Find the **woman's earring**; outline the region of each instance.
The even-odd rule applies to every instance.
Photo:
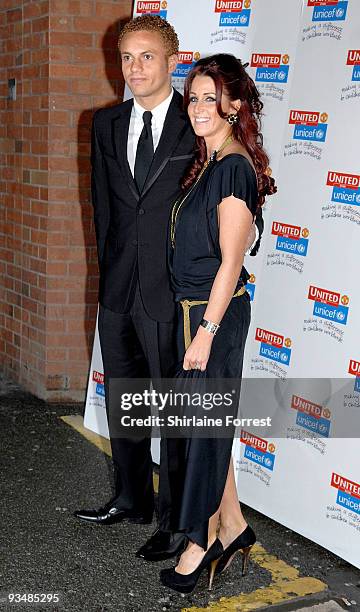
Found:
[[[238,115],[233,113],[229,113],[226,119],[227,121],[230,125],[234,125],[234,124],[238,123],[239,119]]]

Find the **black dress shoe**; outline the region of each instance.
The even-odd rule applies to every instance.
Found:
[[[175,567],[161,570],[160,575],[160,579],[163,585],[182,593],[190,593],[194,590],[199,579],[203,571],[206,569],[208,570],[208,589],[211,590],[217,561],[220,558],[224,551],[223,547],[219,539],[216,539],[207,551],[201,562],[193,572],[189,574],[183,574],[177,573]]]
[[[222,573],[226,569],[228,568],[236,553],[241,553],[242,557],[242,576],[246,576],[249,556],[252,547],[256,541],[256,536],[249,524],[245,529],[224,551],[215,568],[215,575]]]
[[[136,513],[116,507],[112,501],[111,501],[103,507],[97,510],[80,510],[74,512],[74,516],[83,521],[95,524],[108,525],[114,524],[126,520],[129,522],[137,524],[150,524],[152,521],[152,512],[145,515]]]
[[[181,533],[169,533],[157,529],[147,542],[136,552],[136,557],[144,559],[148,561],[159,561],[171,558],[184,549],[187,539],[185,535]]]

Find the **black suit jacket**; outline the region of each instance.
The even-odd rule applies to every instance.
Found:
[[[109,108],[99,110],[94,114],[92,134],[92,196],[100,273],[99,301],[105,307],[115,312],[124,313],[128,312],[132,304],[136,283],[138,278],[144,307],[151,318],[163,322],[171,321],[174,316],[174,300],[170,287],[166,253],[167,249],[168,225],[171,207],[181,193],[180,182],[193,156],[195,137],[183,107],[183,97],[175,90],[166,117],[163,129],[143,191],[139,194],[127,160],[127,145],[129,124],[133,105],[133,99]]]
[[[144,307],[151,318],[163,322],[170,321],[174,315],[174,299],[170,288],[166,257],[168,225],[171,207],[181,192],[180,181],[193,156],[194,134],[182,106],[182,96],[175,90],[168,110],[160,140],[141,196],[138,192],[127,159],[127,138],[133,101],[129,100],[119,105],[97,111],[94,116],[92,138],[92,194],[100,271],[100,284],[99,301],[103,306],[120,313],[126,313],[131,306],[136,282],[138,277]]]

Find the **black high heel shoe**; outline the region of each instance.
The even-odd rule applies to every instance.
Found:
[[[186,575],[176,572],[174,567],[161,570],[160,575],[160,579],[163,585],[180,592],[185,593],[190,593],[194,590],[199,579],[204,569],[208,569],[209,574],[208,585],[209,590],[211,590],[217,561],[224,552],[223,546],[218,538],[215,541],[208,550],[198,567],[191,573]]]
[[[247,526],[245,530],[225,549],[222,555],[215,563],[215,575],[218,575],[228,568],[236,553],[240,552],[242,555],[242,576],[245,576],[247,572],[249,555],[252,547],[256,541],[256,535],[250,526]]]

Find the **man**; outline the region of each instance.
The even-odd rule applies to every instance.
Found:
[[[171,75],[177,66],[178,38],[172,26],[157,16],[143,15],[128,22],[120,34],[119,43],[124,78],[135,98],[118,105],[97,111],[94,116],[92,138],[92,194],[100,273],[99,308],[98,328],[104,367],[107,411],[109,415],[109,382],[111,378],[158,378],[168,376],[174,363],[174,302],[169,283],[166,259],[168,221],[172,205],[180,194],[180,181],[192,157],[195,139],[186,114],[182,109],[182,96],[171,87]],[[79,519],[100,524],[112,524],[124,520],[144,524],[152,522],[154,506],[150,439],[118,439],[110,430],[115,482],[115,497],[99,510],[85,510],[74,512]],[[184,536],[157,530],[137,555],[150,560],[165,559],[175,555],[184,544]],[[160,461],[159,522],[166,503],[166,491],[161,490],[161,472],[166,469],[165,461]]]

